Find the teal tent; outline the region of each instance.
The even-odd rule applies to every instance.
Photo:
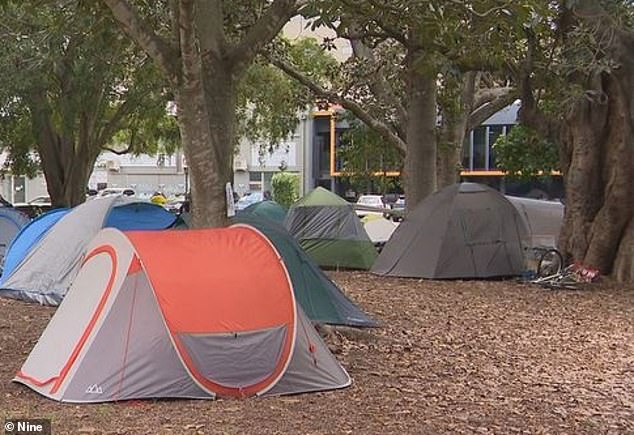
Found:
[[[239,216],[250,216],[256,218],[264,218],[281,224],[283,223],[287,213],[285,209],[275,201],[267,200],[252,204],[243,210],[237,212]]]

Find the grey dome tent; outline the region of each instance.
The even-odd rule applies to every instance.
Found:
[[[519,275],[524,267],[522,240],[526,237],[526,229],[522,219],[513,205],[500,193],[488,187],[475,183],[463,183],[449,186],[429,196],[410,212],[388,241],[371,271],[382,275],[436,279],[481,278]]]
[[[324,267],[358,269],[369,269],[375,260],[377,253],[360,220],[354,212],[352,205],[335,194],[321,187],[318,187],[291,206],[284,223],[289,232],[298,240],[300,245],[313,259],[317,264]]]
[[[555,247],[562,226],[564,214],[564,205],[558,201],[549,201],[526,198],[507,196],[507,198],[516,208],[523,219],[528,231],[528,245],[536,247]]]

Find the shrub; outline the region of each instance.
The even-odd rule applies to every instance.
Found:
[[[291,206],[299,197],[299,179],[298,175],[286,172],[277,172],[272,178],[272,190],[274,200],[281,205],[287,208]]]

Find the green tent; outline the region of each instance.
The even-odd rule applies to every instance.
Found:
[[[377,256],[377,252],[364,229],[360,220],[354,212],[352,205],[335,194],[319,186],[297,202],[290,208],[285,221],[285,225],[288,230],[299,242],[301,246],[320,266],[333,268],[368,269],[372,266]]]
[[[275,201],[267,200],[255,203],[238,212],[237,215],[248,215],[257,218],[259,217],[268,219],[282,224],[283,223],[287,213],[285,209]]]

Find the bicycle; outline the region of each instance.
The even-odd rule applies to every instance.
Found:
[[[542,252],[540,257],[538,263],[536,274],[537,278],[555,275],[561,273],[564,263],[563,256],[558,250],[554,248],[550,248]]]
[[[583,265],[583,264],[577,262],[559,270],[555,273],[543,276],[539,276],[529,282],[548,288],[557,289],[577,290],[580,284],[590,283],[596,280],[600,274],[598,269]],[[557,250],[558,259],[562,258],[560,253]]]
[[[525,271],[523,275],[525,280],[527,280],[556,274],[561,272],[564,264],[563,257],[558,250],[549,246],[534,246],[532,247],[525,247],[525,252],[524,256],[525,260]]]

